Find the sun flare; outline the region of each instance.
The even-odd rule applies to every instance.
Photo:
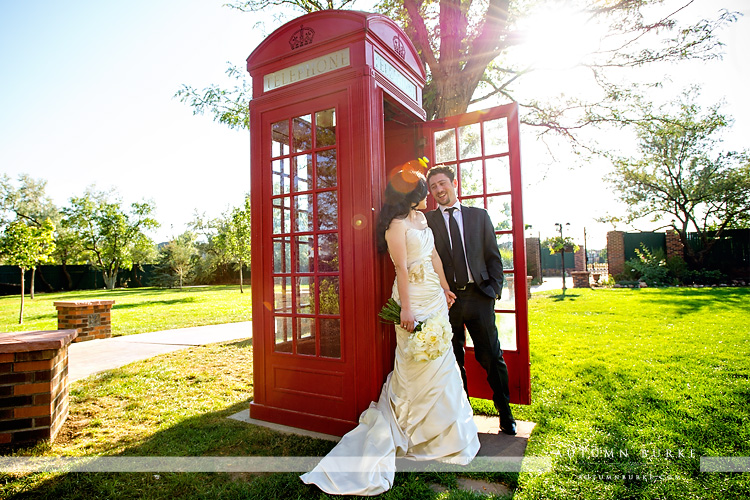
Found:
[[[566,3],[560,2],[527,18],[523,26],[519,26],[522,41],[517,50],[517,54],[526,65],[541,69],[565,69],[574,67],[584,61],[587,55],[597,50],[602,36],[601,28],[592,22],[589,15],[579,10],[574,9]]]

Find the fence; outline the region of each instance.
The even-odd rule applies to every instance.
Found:
[[[102,272],[89,265],[69,265],[64,268],[60,265],[42,265],[37,267],[35,275],[35,291],[42,292],[48,292],[68,290],[87,290],[105,288]],[[156,273],[156,266],[151,263],[138,266],[134,266],[132,270],[121,270],[118,274],[117,287],[123,287],[134,288],[146,286],[153,286]],[[0,295],[20,294],[20,269],[16,266],[0,266]],[[239,272],[225,266],[213,273],[212,284],[229,283],[236,283],[239,279]],[[25,275],[25,284],[29,292],[32,272],[28,270]],[[243,273],[243,281],[248,283],[250,276],[249,268],[245,267]]]
[[[703,269],[708,270],[718,269],[730,279],[750,280],[750,229],[724,230],[719,237],[715,238],[715,232],[706,233],[708,237],[715,240],[711,249],[704,259]],[[619,231],[612,231],[607,234],[608,261],[610,274],[616,275],[624,271],[624,262],[637,257],[634,249],[640,249],[642,244],[652,251],[663,249],[667,258],[674,256],[684,257],[682,245],[676,232],[661,233],[649,232],[627,233]],[[703,243],[697,233],[687,233],[687,241],[691,248],[698,251],[703,247]]]

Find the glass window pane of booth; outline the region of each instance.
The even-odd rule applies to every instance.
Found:
[[[294,180],[293,185],[295,192],[312,190],[313,169],[312,154],[307,154],[305,155],[298,155],[293,157],[294,171]]]
[[[494,231],[502,231],[511,230],[512,226],[511,197],[510,195],[503,195],[501,196],[491,196],[487,198],[487,209],[494,227]]]
[[[304,115],[293,119],[292,123],[293,139],[292,151],[295,153],[305,151],[312,149],[312,129],[311,125],[312,119],[312,115]]]
[[[310,194],[295,196],[294,199],[294,213],[295,211],[294,228],[294,232],[306,232],[312,230],[312,220],[313,216],[312,211],[312,195]]]
[[[298,318],[297,323],[297,353],[304,355],[316,355],[315,328],[315,318]]]
[[[315,140],[316,148],[331,146],[336,143],[336,119],[335,108],[325,110],[316,112],[315,116],[316,130],[316,135]]]
[[[319,294],[320,309],[319,313],[327,315],[338,315],[340,311],[339,278],[334,276],[322,277],[319,282],[320,293]]]
[[[320,335],[321,357],[340,358],[341,356],[341,344],[340,323],[340,319],[320,319]]]
[[[507,156],[486,159],[487,185],[487,193],[511,192],[510,179],[510,170],[509,157]]]
[[[322,189],[337,187],[337,168],[336,149],[330,149],[328,150],[320,151],[316,153],[317,165],[317,176],[316,189]]]
[[[483,173],[481,160],[476,160],[474,161],[464,162],[460,163],[459,169],[460,173],[461,195],[464,196],[480,195],[484,193]]]
[[[273,308],[275,329],[274,350],[295,355],[341,358],[339,249],[338,216],[338,155],[336,133],[336,109],[330,108],[272,123],[272,220],[273,272],[274,291]]]
[[[290,317],[281,316],[275,318],[275,341],[274,350],[277,352],[285,352],[292,353],[292,318]]]
[[[332,272],[337,272],[339,269],[339,262],[338,258],[339,250],[337,233],[318,234],[317,258],[318,266],[318,272],[323,272],[327,273]]]
[[[489,120],[483,123],[484,129],[485,151],[486,156],[505,153],[509,151],[508,141],[507,118],[503,117],[497,119]]]
[[[317,229],[322,230],[332,230],[338,228],[338,199],[336,191],[329,191],[327,192],[318,193],[317,198],[318,201],[317,206]]]
[[[452,162],[457,159],[455,137],[455,129],[452,128],[447,130],[435,132],[434,136],[436,152],[435,164],[446,162]]]
[[[459,127],[460,158],[463,159],[473,158],[481,156],[481,148],[480,123],[475,123],[470,125]]]
[[[280,157],[289,154],[289,120],[284,120],[272,124],[272,157]]]
[[[272,176],[273,188],[272,195],[289,194],[291,187],[291,182],[290,161],[287,157],[282,159],[272,161]]]

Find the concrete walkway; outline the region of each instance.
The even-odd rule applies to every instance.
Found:
[[[119,367],[132,362],[149,358],[157,355],[195,346],[247,338],[252,336],[251,322],[239,322],[145,333],[108,338],[70,344],[68,354],[68,374],[70,383],[96,373]]]

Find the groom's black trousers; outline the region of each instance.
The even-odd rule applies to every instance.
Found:
[[[452,342],[455,356],[460,369],[464,387],[468,394],[466,371],[464,367],[466,336],[467,329],[473,343],[476,359],[487,373],[487,380],[493,392],[493,402],[500,415],[500,419],[503,424],[511,423],[513,419],[509,404],[510,397],[508,383],[508,370],[503,358],[495,322],[494,300],[481,291],[479,287],[472,283],[467,286],[465,290],[454,291],[458,297],[449,311],[449,317],[453,333]]]

